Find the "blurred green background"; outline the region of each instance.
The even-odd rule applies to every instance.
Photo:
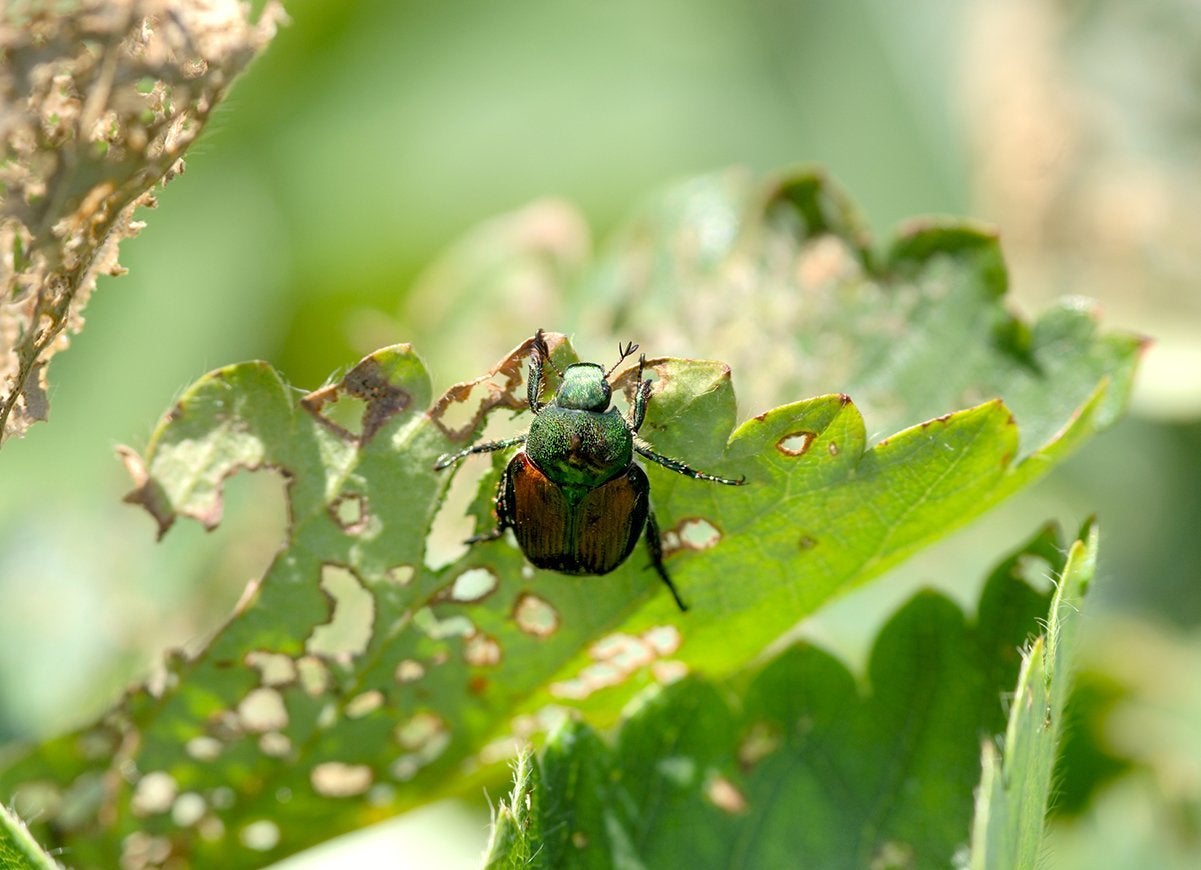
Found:
[[[334,3],[298,0],[285,4],[293,20],[235,88],[137,238],[121,251],[129,276],[102,280],[82,333],[51,367],[52,420],[0,450],[0,739],[48,734],[94,716],[168,647],[195,643],[221,623],[246,582],[266,566],[283,532],[282,484],[267,474],[233,479],[223,526],[211,534],[183,523],[157,544],[149,517],[119,502],[129,483],[112,450],[123,442],[140,450],[177,393],[209,368],[254,357],[270,360],[298,387],[310,390],[378,345],[408,340],[430,361],[437,389],[480,373],[537,326],[555,329],[537,295],[513,299],[505,327],[463,341],[429,292],[426,270],[444,248],[486,219],[549,197],[573,203],[591,228],[562,240],[577,261],[659,188],[691,175],[740,164],[760,173],[802,162],[821,163],[846,187],[882,243],[901,220],[928,213],[975,217],[998,226],[1011,268],[1013,307],[1031,314],[1060,294],[1100,299],[1105,327],[1152,335],[1130,417],[1029,493],[904,569],[905,579],[857,592],[810,629],[856,662],[878,618],[917,582],[937,582],[969,603],[987,565],[1048,518],[1071,527],[1094,511],[1102,523],[1101,577],[1090,604],[1082,694],[1052,849],[1068,866],[1188,866],[1201,852],[1201,677],[1186,664],[1201,659],[1201,136],[1201,4],[1187,0],[1056,2],[1033,0],[786,2],[782,0],[561,0]],[[379,834],[391,845],[431,831],[439,866],[472,866],[486,834],[482,799],[469,808],[446,804]],[[721,358],[721,347],[696,347],[695,356]],[[839,384],[812,384],[812,394],[838,391]]]

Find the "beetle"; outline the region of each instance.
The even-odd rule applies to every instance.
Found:
[[[440,471],[473,454],[489,453],[521,445],[502,475],[495,500],[497,527],[468,539],[468,545],[498,539],[510,527],[525,557],[536,567],[570,575],[605,575],[624,563],[644,531],[652,566],[670,591],[681,613],[687,609],[664,566],[659,528],[649,503],[650,484],[645,472],[634,459],[635,453],[674,472],[700,480],[732,486],[745,484],[745,478],[731,479],[701,472],[680,461],[657,453],[637,435],[644,420],[652,389],[651,381],[643,379],[645,353],[639,357],[637,384],[627,419],[611,406],[612,389],[608,379],[619,365],[639,348],[636,344],[619,345],[619,360],[607,371],[597,363],[574,363],[561,371],[551,359],[541,328],[532,340],[526,402],[534,416],[526,435],[483,443],[437,458],[434,468]],[[559,387],[550,402],[541,402],[546,363],[560,375]]]

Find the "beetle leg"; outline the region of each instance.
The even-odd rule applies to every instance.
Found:
[[[629,425],[632,432],[636,433],[643,423],[652,388],[651,381],[643,379],[643,372],[645,365],[645,354],[640,356],[637,374],[637,385],[630,411]]]
[[[736,479],[726,478],[705,473],[697,470],[680,461],[655,452],[639,440],[635,438],[634,445],[634,450],[640,455],[656,463],[677,473],[697,479],[728,485],[742,485],[746,483],[745,476]]]
[[[549,359],[549,350],[544,338],[542,329],[538,329],[533,339],[530,357],[530,363],[527,384],[527,398],[530,409],[534,414],[538,413],[543,406],[540,400],[543,384],[543,361]]]
[[[646,540],[653,567],[663,582],[669,589],[680,611],[685,612],[689,609],[684,603],[668,574],[663,563],[661,538],[657,523],[653,512],[648,512],[646,526]]]
[[[514,438],[482,443],[462,450],[452,454],[443,454],[435,461],[434,470],[442,470],[460,461],[470,455],[482,453],[489,453],[504,449],[524,443],[526,437],[522,435]]]

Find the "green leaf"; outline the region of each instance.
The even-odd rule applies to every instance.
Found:
[[[920,593],[892,617],[876,639],[865,680],[859,680],[830,655],[805,643],[789,648],[752,676],[716,683],[694,676],[646,694],[621,726],[610,749],[588,725],[572,720],[551,736],[539,762],[541,785],[530,775],[520,781],[522,800],[538,812],[527,828],[543,832],[540,853],[550,866],[643,867],[948,867],[968,842],[981,739],[1006,727],[1002,696],[1008,686],[1030,687],[1031,663],[1047,648],[1058,663],[1051,686],[1058,705],[1072,633],[1064,618],[1075,614],[1095,556],[1096,532],[1074,545],[1066,561],[1056,534],[1046,529],[994,570],[984,589],[976,618],[970,622],[952,601],[934,592]],[[1019,830],[1003,826],[994,829],[992,850],[1007,857],[986,866],[1031,867]],[[1004,774],[1014,784],[1034,777],[1045,803],[1053,752],[1032,763],[1015,762]],[[1035,700],[1038,722],[1025,722],[1027,704],[1014,704],[1010,732],[1042,728],[1043,707]],[[1054,594],[1033,589],[1026,578],[1045,582],[1044,570],[1061,578]],[[1043,802],[1023,808],[1023,815],[1041,824]],[[1020,657],[1019,648],[1045,626],[1047,631]]]
[[[59,866],[41,847],[33,838],[24,824],[11,809],[0,802],[0,870],[54,870]]]
[[[1077,311],[1057,331],[1035,325],[1016,355],[1012,328],[998,344],[996,323],[1012,323],[999,306],[996,244],[968,230],[929,232],[892,259],[868,252],[858,232],[826,240],[855,253],[841,291],[858,306],[816,324],[867,392],[871,373],[894,372],[892,405],[871,422],[873,433],[899,419],[906,428],[878,441],[849,397],[835,393],[774,408],[739,424],[729,368],[723,363],[659,358],[647,362],[655,390],[641,434],[657,449],[708,472],[748,478],[746,487],[723,487],[648,468],[669,571],[692,610],[680,615],[639,552],[604,579],[535,572],[506,540],[464,548],[440,543],[448,517],[460,516],[449,474],[432,470],[438,455],[459,449],[524,407],[524,343],[482,378],[454,387],[433,403],[428,372],[405,344],[372,353],[338,381],[305,396],[295,392],[264,362],[218,369],[188,390],[157,429],[144,456],[123,454],[137,485],[128,499],[147,508],[163,533],[182,515],[215,526],[225,479],[240,470],[273,470],[286,478],[290,525],[283,546],[263,578],[252,584],[227,625],[195,657],[173,656],[148,687],[133,691],[100,723],[38,746],[0,772],[5,795],[47,784],[54,794],[32,815],[83,863],[110,864],[134,846],[230,867],[257,865],[487,779],[526,737],[544,732],[570,707],[587,711],[597,725],[612,721],[636,692],[690,670],[716,678],[735,673],[822,603],[869,580],[1034,479],[1115,414],[1128,388],[1137,342],[1096,336],[1093,321]],[[806,279],[789,250],[809,251],[811,229],[783,219],[800,193],[784,204],[770,188],[732,229],[759,260],[780,253],[772,291]],[[481,482],[465,488],[478,532],[492,528],[491,498],[506,455],[498,455]],[[1032,414],[1029,435],[997,397],[1011,392]],[[850,220],[824,201],[803,211],[828,216],[824,227],[850,227]],[[880,353],[867,324],[887,324],[897,354]],[[772,380],[782,368],[764,360],[739,376]],[[562,336],[548,335],[559,366],[576,358]],[[715,287],[734,276],[733,265],[713,261]],[[965,371],[946,372],[950,340]],[[619,392],[633,387],[629,370],[614,379]],[[940,381],[956,381],[954,392],[931,390]],[[917,416],[937,402],[938,418]],[[965,394],[976,404],[953,411]],[[690,219],[713,205],[702,199]]]
[[[491,835],[487,850],[486,866],[489,870],[516,867],[529,868],[550,867],[541,846],[544,834],[539,825],[544,812],[538,803],[542,796],[539,770],[527,748],[520,753],[514,766],[513,787],[508,801],[502,800],[493,817]]]
[[[1013,698],[1002,748],[985,741],[982,756],[983,772],[977,798],[972,835],[971,868],[1035,867],[1041,853],[1045,817],[1053,782],[1052,776],[1063,729],[1063,713],[1070,686],[1071,660],[1083,596],[1094,576],[1098,533],[1095,527],[1086,526],[1079,540],[1073,544],[1059,578],[1044,631],[1023,654],[1022,668]]]

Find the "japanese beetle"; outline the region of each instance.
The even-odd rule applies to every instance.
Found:
[[[522,444],[522,449],[509,461],[499,484],[496,500],[497,528],[469,539],[468,544],[497,539],[510,527],[527,559],[537,567],[571,575],[604,575],[624,563],[644,529],[652,566],[669,589],[680,611],[688,610],[664,567],[659,529],[649,503],[649,479],[634,459],[635,453],[678,473],[697,479],[728,485],[742,485],[746,479],[729,479],[700,472],[677,460],[658,454],[637,436],[651,396],[651,381],[642,379],[646,355],[640,355],[636,388],[628,419],[610,406],[612,391],[608,379],[616,368],[638,348],[636,344],[619,345],[620,359],[607,372],[596,363],[575,363],[560,371],[551,359],[541,328],[533,338],[526,398],[534,418],[526,435],[484,443],[439,458],[434,467],[440,471],[472,454],[493,452]],[[544,363],[552,366],[562,379],[554,397],[548,404],[541,401]]]

